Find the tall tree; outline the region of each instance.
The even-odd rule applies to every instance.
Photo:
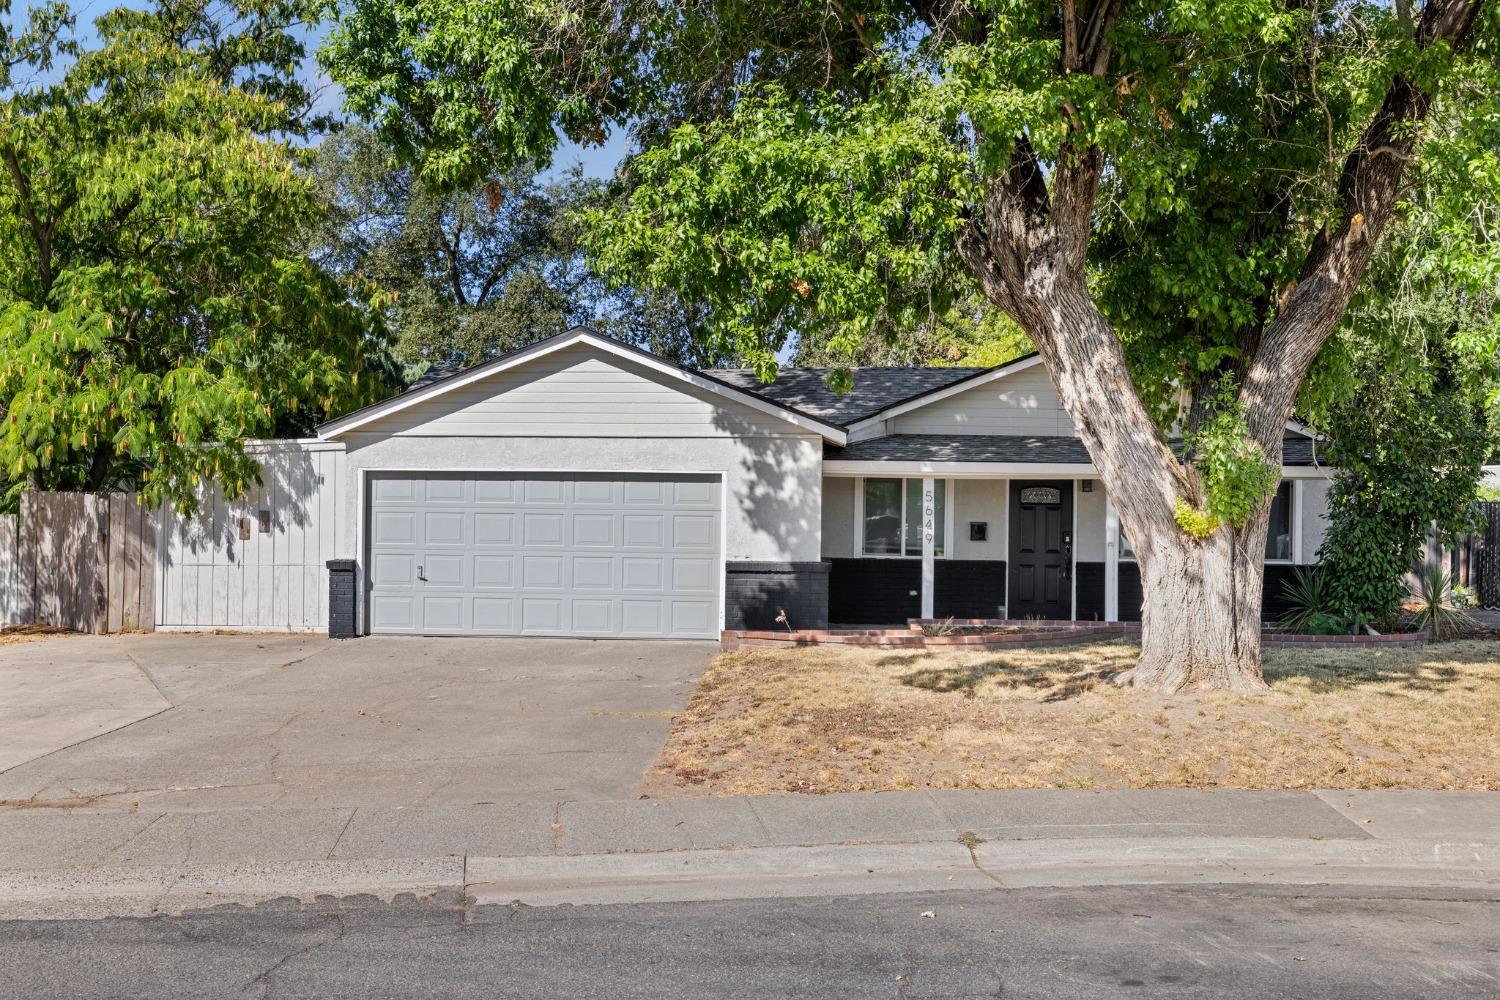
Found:
[[[1022,327],[1037,349],[1118,510],[1144,580],[1142,652],[1129,681],[1154,688],[1259,689],[1263,545],[1284,430],[1309,367],[1345,311],[1396,205],[1408,163],[1434,153],[1421,127],[1438,101],[1467,101],[1493,114],[1500,88],[1496,12],[1480,0],[1317,4],[1258,1],[789,0],[772,8],[739,0],[703,0],[685,5],[584,0],[351,0],[325,56],[354,110],[371,118],[438,183],[524,159],[545,161],[562,135],[586,141],[613,123],[633,123],[643,152],[629,164],[627,208],[596,215],[590,230],[603,265],[642,281],[686,290],[714,306],[713,323],[771,374],[775,350],[796,329],[827,329],[854,345],[874,331],[900,331],[976,288]],[[1178,419],[1192,447],[1174,451],[1169,437]]]
[[[613,287],[586,263],[578,214],[607,197],[603,184],[572,171],[546,181],[528,164],[516,164],[505,174],[454,188],[428,183],[364,125],[349,124],[320,143],[313,170],[320,190],[333,209],[320,229],[313,255],[338,273],[364,276],[394,295],[388,317],[395,335],[395,355],[412,371],[433,363],[469,365],[523,346],[577,324],[592,324],[616,337],[688,363],[706,364],[722,360],[705,341],[706,311],[665,290]]]
[[[200,484],[211,479],[235,495],[259,475],[240,440],[308,427],[321,416],[376,398],[381,391],[381,329],[371,303],[312,263],[302,250],[308,229],[323,211],[288,138],[306,129],[307,93],[288,76],[300,49],[287,30],[308,7],[299,0],[246,1],[242,6],[165,2],[146,10],[119,8],[97,19],[97,46],[73,43],[65,14],[49,45],[30,45],[0,102],[0,487],[12,501],[21,488],[83,490],[138,488],[145,499],[193,506]],[[63,57],[54,72],[46,72],[55,53]]]
[[[795,359],[797,365],[836,368],[851,366],[938,366],[993,367],[1032,353],[1034,348],[1024,332],[1004,313],[976,295],[957,302],[944,313],[930,318],[897,337],[871,336],[852,349],[844,340],[838,348],[830,342],[834,331],[808,331],[798,335]]]

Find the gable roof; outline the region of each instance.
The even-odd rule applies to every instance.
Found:
[[[321,439],[337,437],[375,420],[445,394],[452,390],[566,348],[582,344],[633,362],[703,391],[724,397],[818,434],[830,443],[842,445],[848,439],[844,426],[770,397],[605,336],[589,328],[577,327],[545,339],[481,364],[455,371],[443,371],[429,380],[425,374],[411,388],[388,399],[365,407],[319,425],[316,432]]]
[[[838,396],[826,385],[826,375],[834,369],[810,367],[806,368],[782,368],[773,382],[764,384],[752,369],[713,369],[706,373],[722,380],[769,397],[808,413],[845,425],[861,420],[903,401],[921,396],[991,370],[987,368],[941,367],[871,367],[850,369],[854,387],[848,395]]]

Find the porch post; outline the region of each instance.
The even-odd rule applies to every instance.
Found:
[[[1110,497],[1106,492],[1105,519],[1105,552],[1106,556],[1105,571],[1104,617],[1106,621],[1119,621],[1118,603],[1119,533],[1118,515]]]
[[[935,480],[931,478],[922,478],[922,522],[921,617],[927,619],[934,618],[935,562],[935,521],[936,515],[935,492]]]

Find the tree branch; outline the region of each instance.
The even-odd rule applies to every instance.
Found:
[[[1279,460],[1283,429],[1301,384],[1321,348],[1336,327],[1365,272],[1400,192],[1401,176],[1417,142],[1419,127],[1429,114],[1433,97],[1399,72],[1390,81],[1383,102],[1347,156],[1338,183],[1336,198],[1340,222],[1331,230],[1326,224],[1314,238],[1303,264],[1298,283],[1262,336],[1259,348],[1248,362],[1241,398],[1247,405],[1253,437]],[[1484,0],[1428,0],[1414,36],[1420,49],[1442,39],[1461,49],[1471,40]]]

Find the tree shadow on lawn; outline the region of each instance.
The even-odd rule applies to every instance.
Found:
[[[1400,649],[1300,650],[1275,650],[1267,652],[1264,665],[1266,680],[1274,686],[1285,682],[1304,683],[1315,693],[1324,694],[1358,687],[1383,686],[1389,689],[1375,693],[1383,697],[1398,697],[1413,693],[1444,693],[1458,684],[1473,690],[1488,672],[1490,681],[1500,681],[1500,642],[1466,640]]]
[[[1042,694],[1040,701],[1047,703],[1066,701],[1091,691],[1103,684],[1109,683],[1132,664],[1107,663],[1101,666],[1087,666],[1078,658],[1034,660],[1021,655],[998,655],[978,663],[935,667],[913,671],[899,678],[903,685],[937,693],[949,694],[956,693],[967,698],[976,698],[980,687],[993,679],[1001,686],[1013,689],[1028,689]]]
[[[1468,640],[1401,649],[1270,650],[1265,657],[1265,677],[1274,686],[1304,684],[1314,694],[1331,694],[1357,688],[1386,688],[1368,693],[1391,699],[1415,693],[1442,693],[1457,687],[1476,692],[1484,682],[1500,684],[1500,642]],[[906,686],[938,693],[975,697],[981,687],[992,680],[1007,688],[1037,691],[1042,702],[1067,701],[1107,684],[1132,665],[1135,657],[1102,645],[1091,656],[1078,654],[1089,647],[1077,647],[1069,654],[1038,650],[999,654],[974,663],[954,663],[913,670],[897,679]],[[876,665],[894,668],[916,667],[929,653],[883,657]]]

